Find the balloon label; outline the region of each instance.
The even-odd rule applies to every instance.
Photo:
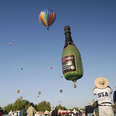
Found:
[[[76,71],[75,59],[74,55],[70,55],[72,56],[66,56],[62,58],[62,64],[63,68],[62,66],[63,70],[64,75],[66,72],[75,71]]]

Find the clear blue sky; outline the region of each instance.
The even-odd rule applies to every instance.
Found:
[[[106,77],[109,81],[112,88],[116,85],[116,0],[0,0],[0,105],[4,106],[15,101],[19,96],[23,96],[23,98],[29,100],[30,102],[37,103],[44,100],[49,101],[54,105],[56,105],[60,103],[68,107],[77,106],[82,107],[92,101],[93,97],[92,90],[94,87],[94,81],[97,77],[102,76]],[[81,54],[84,70],[84,75],[82,79],[78,80],[76,89],[74,89],[71,81],[64,80],[66,78],[61,78],[62,72],[61,57],[65,39],[64,34],[64,25],[70,25],[71,27],[72,37],[74,42],[77,46]],[[49,8],[53,9],[56,13],[56,20],[48,32],[44,28],[40,23],[38,18],[40,11],[45,8]],[[42,93],[39,99],[36,97],[38,91],[41,91]],[[17,88],[21,90],[20,94],[15,93]],[[12,40],[13,44],[11,48],[8,44]],[[59,89],[64,89],[62,94],[59,93]],[[52,70],[49,69],[50,66],[54,66]],[[23,71],[19,70],[23,66]]]

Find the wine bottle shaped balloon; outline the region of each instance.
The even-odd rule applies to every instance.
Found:
[[[66,80],[70,80],[73,81],[74,85],[74,88],[76,88],[76,81],[82,77],[83,75],[83,70],[81,57],[80,53],[78,49],[75,45],[72,39],[70,30],[70,26],[66,26],[64,27],[65,35],[65,43],[62,55],[62,71]]]

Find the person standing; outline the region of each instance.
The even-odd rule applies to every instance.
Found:
[[[112,101],[111,97],[112,91],[111,87],[109,86],[109,82],[106,78],[102,77],[100,77],[96,79],[95,82],[95,88],[93,90],[93,94],[97,97],[98,105],[99,116],[114,116],[113,110],[112,107]]]
[[[35,108],[31,105],[27,110],[27,116],[34,116],[36,112]]]
[[[51,116],[58,116],[58,111],[57,107],[52,111]]]
[[[19,115],[20,116],[27,116],[26,110],[25,107],[23,107],[20,112]]]
[[[0,109],[0,116],[2,116],[2,111]]]

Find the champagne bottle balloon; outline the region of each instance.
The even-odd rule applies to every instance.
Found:
[[[70,26],[66,26],[64,27],[65,35],[65,43],[62,55],[62,71],[66,80],[70,80],[73,81],[74,85],[74,88],[76,88],[76,84],[77,80],[81,78],[83,75],[83,69],[81,57],[80,53],[78,49],[75,45],[72,39],[71,35]]]

